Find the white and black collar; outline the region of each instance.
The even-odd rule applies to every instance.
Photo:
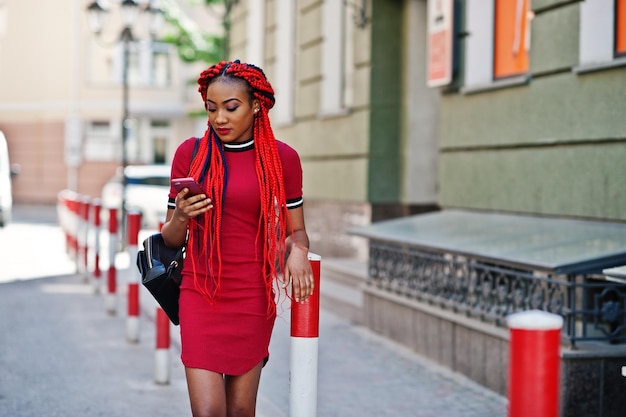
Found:
[[[248,140],[243,142],[231,143],[223,143],[225,152],[226,151],[233,152],[241,152],[249,150],[254,148],[254,138],[252,138]]]

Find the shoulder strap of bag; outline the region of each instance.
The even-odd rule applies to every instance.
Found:
[[[194,149],[192,155],[190,159],[190,165],[189,163],[188,173],[190,172],[191,166],[193,160],[197,154],[199,147],[200,142],[200,138],[198,137],[195,138]]]

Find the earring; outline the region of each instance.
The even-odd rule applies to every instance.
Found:
[[[257,107],[255,110],[254,108],[254,113],[258,113],[259,109]]]

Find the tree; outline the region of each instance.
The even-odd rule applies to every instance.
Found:
[[[161,0],[165,19],[175,31],[164,36],[163,41],[167,42],[176,46],[180,58],[185,62],[194,62],[201,61],[209,63],[215,63],[229,58],[230,26],[231,10],[238,0],[187,0],[193,3],[203,2],[213,13],[217,13],[222,24],[223,34],[218,36],[201,31],[194,22],[189,19],[182,13],[173,0]]]

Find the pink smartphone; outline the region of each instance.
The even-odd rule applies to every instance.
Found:
[[[196,181],[194,178],[188,177],[186,178],[175,178],[171,180],[173,187],[179,192],[185,188],[189,189],[188,195],[190,196],[204,193],[204,191]]]

